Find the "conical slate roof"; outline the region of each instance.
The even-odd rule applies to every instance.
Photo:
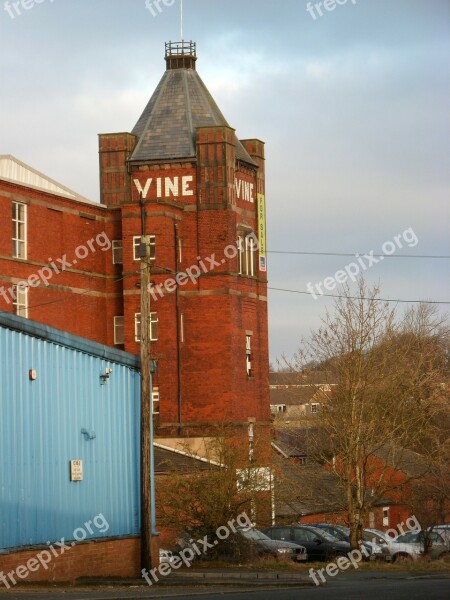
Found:
[[[168,68],[132,132],[139,139],[130,161],[169,160],[196,157],[196,128],[203,126],[229,126],[225,118],[195,69],[195,56],[190,57],[192,61],[186,60],[178,62],[168,59]],[[252,165],[256,165],[240,141],[236,137],[236,158]]]

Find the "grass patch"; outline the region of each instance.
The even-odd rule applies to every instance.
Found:
[[[324,562],[314,562],[298,563],[291,560],[279,560],[269,557],[256,558],[241,564],[236,562],[216,561],[203,561],[194,563],[193,569],[202,570],[256,571],[301,572],[308,572],[310,568],[317,569],[323,568],[330,563]],[[398,563],[391,563],[383,561],[365,561],[358,563],[358,571],[385,571],[387,570],[395,572],[406,571],[417,572],[422,571],[443,571],[450,570],[450,563],[445,560],[437,560],[431,561],[424,559],[420,559],[416,561],[409,561]],[[355,570],[352,566],[349,570]]]

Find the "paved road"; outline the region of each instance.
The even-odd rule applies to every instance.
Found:
[[[325,586],[319,587],[261,590],[253,589],[234,591],[230,588],[153,588],[145,588],[137,587],[132,589],[102,588],[81,591],[68,588],[52,590],[12,590],[0,594],[1,600],[112,600],[121,599],[132,600],[152,598],[181,598],[196,597],[202,600],[216,600],[228,597],[232,600],[429,600],[447,600],[450,596],[450,575],[429,574],[423,577],[412,573],[408,575],[388,573],[384,574],[357,573],[350,575],[343,575],[332,580]]]

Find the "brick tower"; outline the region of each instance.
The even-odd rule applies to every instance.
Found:
[[[269,425],[268,372],[267,281],[265,247],[265,192],[264,143],[256,139],[240,141],[220,111],[196,70],[197,55],[195,43],[166,43],[166,71],[145,109],[131,133],[103,134],[99,137],[101,200],[121,223],[121,237],[114,242],[116,275],[123,278],[121,314],[116,317],[116,344],[130,352],[139,353],[140,298],[137,244],[143,228],[152,239],[151,279],[152,353],[158,363],[155,385],[154,408],[158,437],[199,436],[218,424],[227,423],[246,429],[250,419],[263,429]]]

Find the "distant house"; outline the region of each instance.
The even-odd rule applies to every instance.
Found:
[[[308,436],[314,435],[314,430],[291,429],[277,430],[276,437],[272,443],[273,453],[273,461],[276,466],[275,491],[275,514],[277,523],[318,523],[322,522],[348,524],[344,491],[339,477],[328,469],[307,461],[308,449]],[[413,514],[411,499],[411,478],[417,478],[427,473],[428,466],[417,453],[392,446],[379,449],[370,460],[371,478],[373,482],[381,473],[392,489],[376,502],[367,516],[366,526],[383,530],[395,528]],[[372,494],[369,480],[366,494]]]
[[[307,517],[314,515],[330,515],[329,522],[345,522],[338,518],[344,514],[345,507],[343,490],[339,486],[339,481],[334,474],[314,464],[299,463],[295,455],[295,451],[290,444],[286,445],[275,440],[272,445],[273,449],[273,460],[275,475],[274,495],[275,499],[275,519],[277,524],[286,524],[302,522],[308,522]]]
[[[290,372],[272,372],[269,376],[270,402],[270,409],[273,416],[280,421],[293,421],[305,415],[317,413],[326,396],[332,390],[332,384],[325,383],[323,380],[323,375],[319,372],[312,374],[304,375],[300,373]]]
[[[310,436],[317,430],[313,429],[290,428],[288,429],[275,429],[274,434],[274,439],[272,443],[272,446],[278,454],[292,462],[302,465],[307,464],[308,450],[308,441]]]

